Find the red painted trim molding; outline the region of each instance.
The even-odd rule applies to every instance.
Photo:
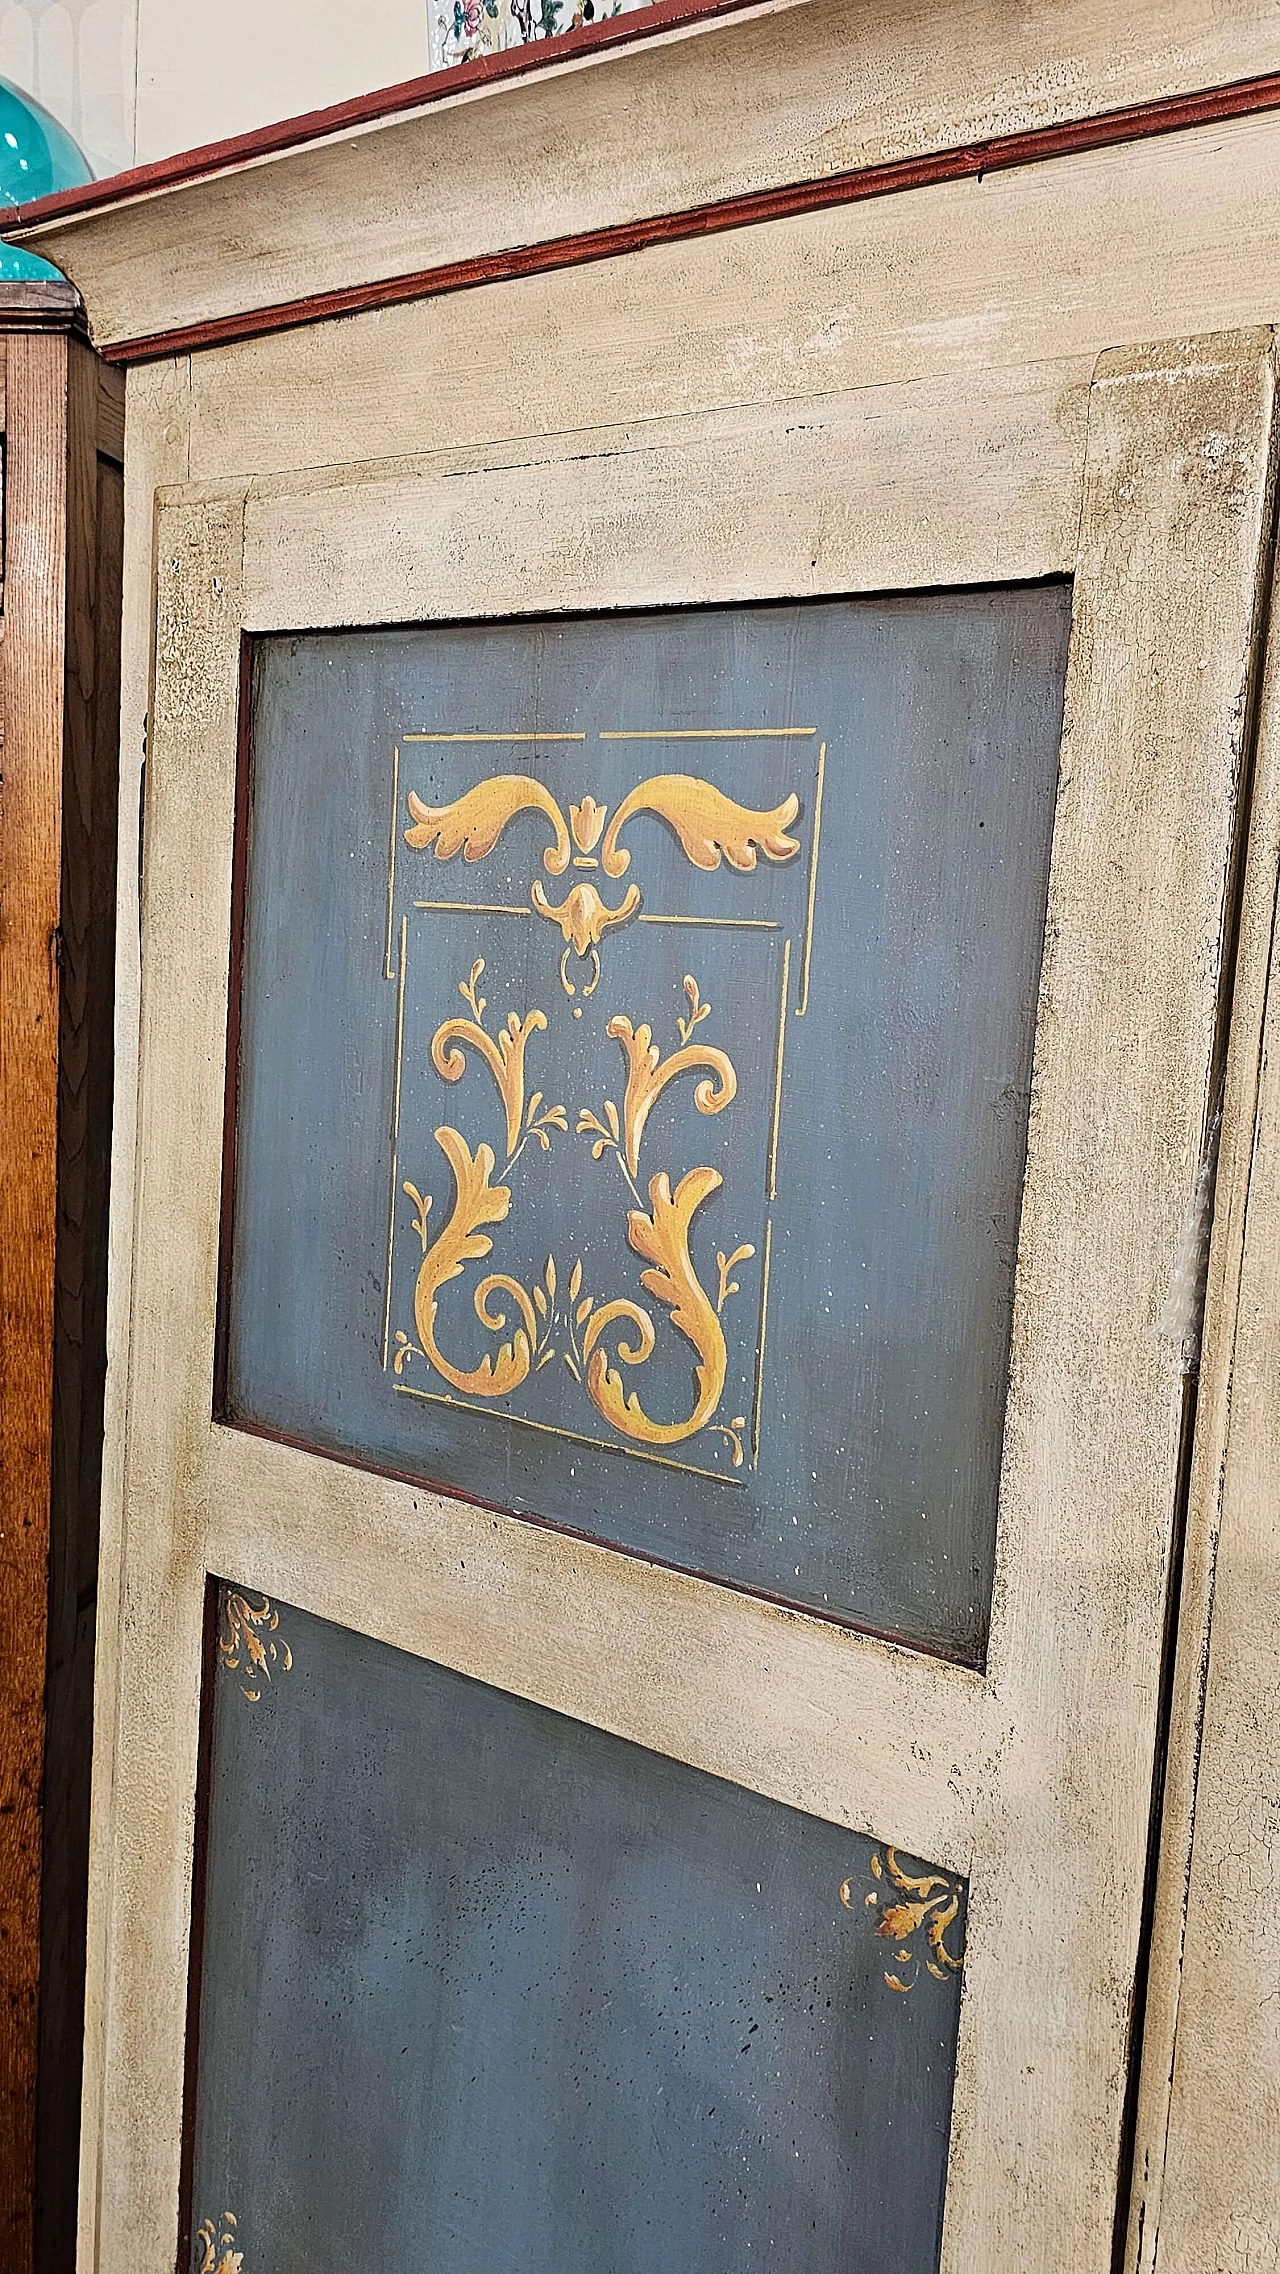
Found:
[[[18,206],[0,207],[0,234],[21,226],[109,208],[171,188],[178,188],[262,158],[284,153],[347,130],[427,108],[469,90],[521,79],[557,63],[632,44],[666,31],[759,7],[759,0],[656,0],[637,12],[591,24],[412,79],[228,139],[210,143]]]
[[[1265,112],[1280,108],[1280,72],[1184,96],[1173,97],[834,175],[477,256],[410,273],[234,313],[103,346],[98,350],[109,363],[134,364],[242,341],[353,314],[630,254],[657,244],[682,241],[947,182],[957,181]]]

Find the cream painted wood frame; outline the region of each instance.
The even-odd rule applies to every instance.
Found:
[[[156,510],[154,687],[148,764],[136,1189],[118,1631],[103,1638],[94,1896],[101,2048],[90,2064],[85,2223],[100,2274],[171,2274],[176,2246],[205,1575],[219,1574],[971,1875],[971,1897],[943,2261],[948,2274],[1103,2274],[1110,2264],[1147,1863],[1170,1553],[1182,1480],[1186,1382],[1155,1329],[1196,1180],[1221,1055],[1222,984],[1271,536],[1275,369],[1271,333],[1260,331],[1104,356],[1091,383],[1063,397],[1026,369],[643,422],[633,427],[159,491]],[[989,1664],[984,1676],[416,1487],[212,1424],[234,795],[243,632],[974,584],[1064,573],[1076,580],[1018,1272]],[[135,490],[131,562],[144,552]]]

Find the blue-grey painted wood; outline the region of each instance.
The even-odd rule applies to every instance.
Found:
[[[256,1631],[274,1653],[265,1676],[251,1666],[243,1637],[262,1601],[224,1594],[214,1681],[192,2224],[232,2219],[247,2274],[729,2274],[760,2265],[787,2274],[928,2274],[937,2266],[959,2006],[958,1972],[928,1973],[928,1920],[914,1932],[911,1961],[875,1931],[894,1895],[887,1852],[854,1834],[282,1605]],[[934,1919],[964,1887],[938,1877]],[[941,1937],[959,1956],[961,1917]]]
[[[1065,586],[900,598],[259,640],[253,674],[252,789],[226,1414],[978,1663],[990,1604],[1009,1327],[1069,616]],[[623,1019],[649,1026],[664,1059],[686,1047],[726,1053],[737,1090],[722,1112],[697,1110],[723,1077],[696,1067],[657,1097],[632,1166],[609,1140],[608,1102],[625,1118]],[[690,1222],[689,1262],[706,1300],[690,1328],[655,1284],[653,1176],[715,1172]],[[475,1019],[463,989],[478,961],[487,1035],[540,1011],[524,1047],[524,1101],[540,1091],[541,1131],[508,1131],[499,1085],[475,1037],[431,1047],[444,1021]],[[444,1271],[456,1184],[439,1128],[493,1151],[495,1199],[453,1276]],[[638,783],[678,773],[773,821],[737,824],[685,785],[627,821],[611,863],[609,824]],[[590,1356],[600,1306],[620,1298],[644,1307],[655,1329],[652,1357],[628,1363],[641,1331],[615,1318]],[[495,776],[545,793],[494,830]],[[484,809],[423,826],[409,797],[437,813],[477,789]],[[475,1292],[490,1272],[518,1280],[489,1297],[492,1331],[475,1315]],[[415,1309],[425,1243],[444,1276]],[[745,1247],[722,1307],[716,1258]],[[516,1385],[493,1395],[503,1345]],[[530,913],[532,890],[563,917]]]

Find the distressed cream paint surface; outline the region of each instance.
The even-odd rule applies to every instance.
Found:
[[[937,0],[906,0],[903,9],[849,9],[848,0],[769,0],[762,9],[434,106],[430,112],[304,148],[254,169],[62,226],[54,222],[29,240],[56,261],[70,237],[99,343],[553,236],[916,153],[1280,67],[1280,8],[1258,4],[1236,21],[1185,1],[1124,18],[1094,0],[1015,13],[998,0],[942,11]],[[939,193],[942,243],[931,247],[929,206],[913,217],[914,277],[924,259],[945,298],[933,321],[979,360],[1000,353],[1001,298],[984,296],[964,332],[945,305],[952,213],[965,231],[959,266],[971,289],[983,280],[982,246],[990,233],[999,247],[1012,214],[1035,227],[1034,176],[1017,173]],[[829,247],[843,268],[846,246],[867,248],[871,302],[903,208],[901,200],[822,217],[818,236],[785,236],[815,224],[778,224],[786,243]],[[1150,207],[1105,213],[1106,153],[1078,164],[1103,167],[1098,215],[1120,260],[1154,217]],[[859,275],[846,317],[791,330],[792,349],[839,355],[864,289]],[[1172,233],[1186,224],[1189,189],[1158,175]],[[1063,198],[1080,190],[1054,169],[1054,243]],[[815,280],[807,259],[789,298],[810,298]],[[748,359],[756,350],[754,324],[741,345]]]
[[[121,1509],[132,1282],[126,1260],[133,1212],[141,949],[139,821],[151,686],[154,498],[158,484],[182,479],[188,468],[189,393],[186,368],[164,365],[132,376],[126,420],[125,512],[116,941],[115,1060],[111,1185],[112,1266],[109,1271],[104,1436],[103,1507]],[[116,1688],[125,1608],[122,1523],[108,1519],[101,1529],[89,1868],[91,1886],[111,1885],[115,1842],[112,1812]],[[88,1923],[84,2057],[86,2142],[93,2138],[107,2008],[106,1907],[91,1901]],[[82,2154],[79,2176],[81,2267],[94,2267],[98,2180],[95,2154]]]
[[[133,1316],[129,1490],[123,1488],[125,1381],[116,1364],[107,1491],[83,2209],[86,2262],[112,2274],[171,2263],[196,1668],[193,1602],[206,1565],[973,1872],[974,1913],[946,2253],[952,2274],[1107,2265],[1182,1389],[1152,1335],[1208,1117],[1217,989],[1244,738],[1272,396],[1266,343],[1112,360],[1090,397],[1093,358],[1115,343],[1268,321],[1280,312],[1280,124],[1264,118],[322,327],[131,373],[113,1347]],[[517,607],[977,580],[1077,566],[1076,618],[1022,1259],[992,1664],[987,1682],[414,1491],[208,1426],[223,1033],[234,650],[239,624],[354,622]],[[697,34],[681,67],[708,73],[698,135],[654,100],[609,104],[636,57],[607,64],[588,108],[613,120],[610,181],[562,156],[560,227],[616,196],[651,209],[715,176],[730,124],[741,137],[735,188],[869,151],[908,114],[912,72],[935,138],[1274,67],[1278,12],[1043,10],[947,10],[860,10],[841,90],[819,71],[771,110],[751,72],[724,69],[730,41],[777,39],[781,19]],[[460,171],[524,164],[519,145],[592,82],[562,72],[507,142],[484,97],[450,166],[439,118],[419,124],[411,186],[377,213],[352,182],[352,255],[321,171],[299,158],[58,235],[103,337],[333,276],[335,258],[386,273],[464,200]],[[1278,2261],[1280,2218],[1260,2183],[1221,2229],[1197,2228],[1195,2152],[1229,2166],[1230,2127],[1203,2127],[1203,2077],[1214,2074],[1237,2133],[1245,2118],[1169,1986],[1182,1934],[1178,1903],[1158,1932],[1153,2006],[1170,2056],[1144,2079],[1139,2166],[1169,2182],[1150,2190],[1143,2263],[1236,2274]],[[1244,1220],[1252,1128],[1246,1017],[1229,1092],[1188,1562],[1207,1606],[1224,1438],[1225,1224]],[[1223,1888],[1242,1903],[1266,1972],[1269,1913],[1221,1859],[1256,1849],[1267,1798],[1236,1774],[1244,1830],[1231,1850],[1201,1827],[1186,1948],[1205,1988],[1225,1962],[1241,2041],[1269,2078],[1276,2059],[1241,1955],[1223,1951]],[[149,794],[141,1161],[134,1216],[136,776],[159,611]],[[1167,1851],[1184,1844],[1199,1695],[1183,1657]],[[1269,932],[1251,884],[1238,971],[1258,1028]],[[1221,1646],[1208,1747],[1232,1760],[1232,1659],[1245,1609]],[[210,801],[199,891],[189,865],[188,768],[200,765]],[[1234,1520],[1256,1563],[1268,1550],[1257,1518]],[[150,566],[155,490],[164,491],[155,586]],[[644,62],[661,88],[679,41]]]
[[[1280,1591],[1277,1580],[1280,1495],[1280,1002],[1273,975],[1267,1003],[1231,1367],[1231,1407],[1217,1516],[1216,1569],[1204,1680],[1203,1721],[1167,2151],[1154,2264],[1165,2274],[1200,2274],[1209,2267],[1272,2274],[1280,2265],[1277,2173],[1280,2168],[1280,1971],[1276,1965],[1280,1880]]]
[[[1273,2274],[1280,2265],[1280,1952],[1276,1924],[1280,1879],[1280,1783],[1277,1779],[1280,1564],[1280,1413],[1276,1397],[1280,1375],[1280,1178],[1277,1174],[1277,892],[1280,885],[1280,629],[1273,600],[1258,736],[1224,1093],[1223,1128],[1197,1407],[1163,1830],[1160,1853],[1126,2269],[1129,2274]]]
[[[1095,387],[1088,459],[1078,436],[1049,495],[1013,478],[1032,458],[1000,390],[935,403],[933,434],[881,407],[873,455],[852,447],[869,406],[854,399],[813,414],[670,423],[630,452],[608,433],[567,448],[274,481],[170,487],[160,510],[145,899],[139,1162],[119,1627],[104,1638],[102,1807],[96,1863],[106,2067],[96,2075],[87,2209],[109,2271],[168,2266],[173,2249],[203,1573],[213,1568],[796,1803],[971,1869],[973,1902],[946,2250],[948,2269],[1055,2268],[1064,2234],[1083,2263],[1097,2262],[1109,2225],[1152,1754],[1161,1590],[1176,1474],[1180,1386],[1150,1335],[1203,1129],[1227,850],[1232,831],[1273,413],[1267,337],[1111,362]],[[1002,1499],[1002,1550],[988,1679],[321,1460],[209,1425],[239,626],[279,623],[580,605],[601,589],[639,601],[881,583],[890,500],[921,501],[904,519],[903,582],[1077,567],[1075,618]],[[154,473],[181,444],[185,375],[137,379],[130,414],[147,420]],[[775,523],[735,503],[713,454],[723,439],[749,455]],[[952,469],[1010,460],[1002,512],[984,516]],[[141,618],[133,617],[130,704],[141,684]],[[189,824],[192,771],[202,782],[197,860]],[[669,516],[682,491],[689,499],[675,552]]]

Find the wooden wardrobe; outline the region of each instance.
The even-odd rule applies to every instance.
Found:
[[[0,610],[0,1672],[0,2264],[63,2274],[74,2265],[106,1307],[106,1228],[112,1115],[123,385],[88,346],[78,295],[61,281],[0,287],[0,399],[3,403],[3,598]]]

